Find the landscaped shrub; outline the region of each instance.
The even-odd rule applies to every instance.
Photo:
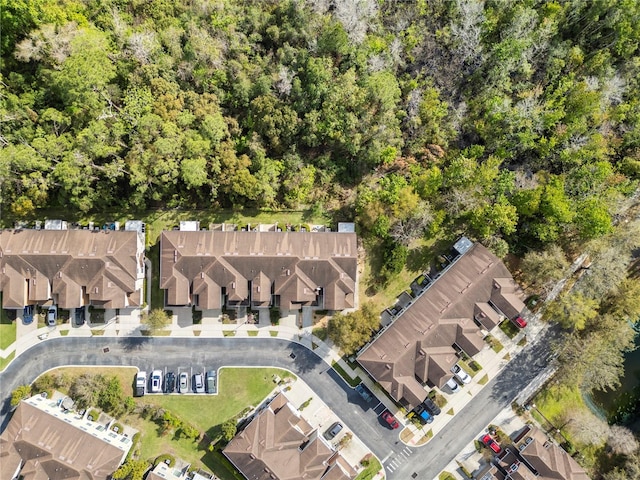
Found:
[[[270,320],[272,325],[278,325],[280,320],[280,310],[277,308],[271,308],[270,311]]]
[[[114,431],[118,433],[122,433],[124,429],[124,428],[121,424],[117,423],[113,423],[110,428]]]
[[[159,456],[154,460],[153,465],[154,467],[161,463],[166,463],[169,467],[173,467],[175,463],[175,459],[172,455],[168,454],[164,454]]]
[[[93,421],[97,421],[99,417],[100,413],[98,410],[93,409],[89,411],[88,415],[89,419]]]

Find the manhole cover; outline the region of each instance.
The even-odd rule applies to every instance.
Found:
[[[296,357],[296,356],[293,352],[289,354],[290,358],[295,359]]]
[[[110,350],[109,347],[105,347],[104,349],[103,347],[103,353],[109,353]]]

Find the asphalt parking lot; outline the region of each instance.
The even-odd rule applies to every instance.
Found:
[[[217,376],[217,369],[211,366],[201,365],[172,364],[161,366],[154,363],[148,363],[142,362],[138,367],[140,371],[146,371],[148,380],[151,376],[151,373],[155,370],[160,370],[162,373],[162,392],[155,393],[151,393],[148,385],[145,394],[146,395],[194,395],[217,394],[218,387]],[[215,391],[202,393],[196,393],[193,380],[195,375],[199,373],[206,379],[206,372],[214,370],[216,372]],[[169,371],[175,374],[176,387],[173,392],[164,392],[166,375]],[[178,392],[178,380],[181,373],[187,373],[189,380],[189,387],[187,392]]]

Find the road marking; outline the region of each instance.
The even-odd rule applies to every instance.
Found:
[[[383,458],[381,463],[383,463],[383,464],[388,460],[391,455],[393,455],[394,452],[392,450],[391,453],[390,451],[388,455],[387,453],[387,455],[384,459]]]
[[[410,447],[405,447],[403,451],[406,451],[410,456],[413,452],[414,451],[409,448]]]

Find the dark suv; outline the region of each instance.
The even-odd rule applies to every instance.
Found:
[[[330,440],[331,440],[342,431],[343,427],[341,423],[337,422],[334,422],[330,427],[330,428],[325,431],[324,435],[325,439]]]
[[[175,374],[172,372],[167,372],[165,376],[165,380],[164,385],[165,389],[165,393],[173,393],[175,389],[176,381]]]
[[[441,411],[440,407],[430,398],[426,398],[422,404],[427,411],[431,414],[435,416],[436,415],[440,415]]]

